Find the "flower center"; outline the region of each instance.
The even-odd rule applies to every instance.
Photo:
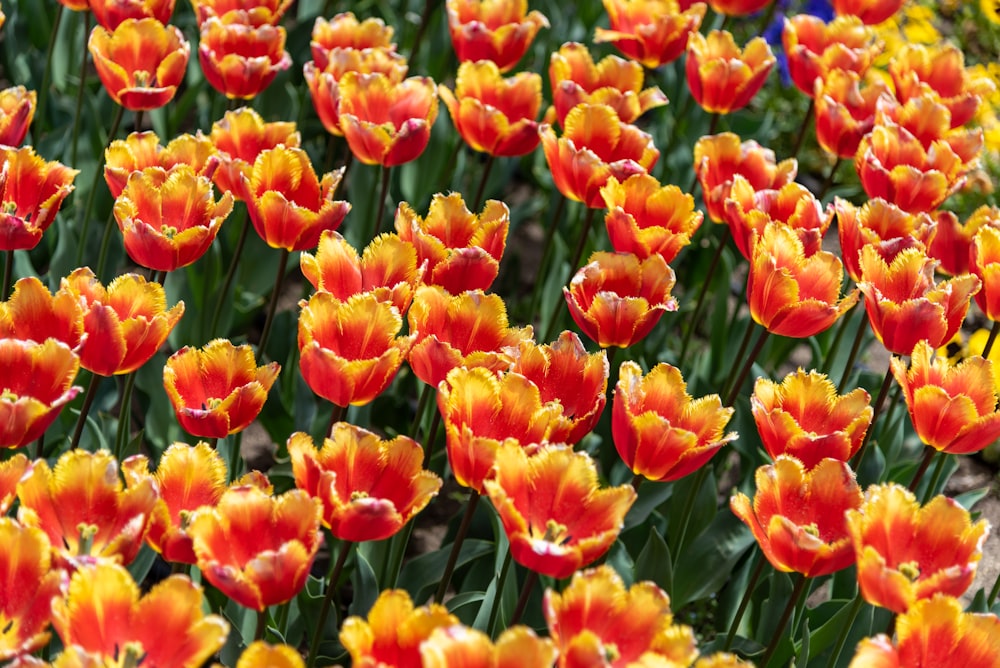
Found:
[[[566,525],[559,523],[553,519],[549,519],[546,524],[546,531],[541,540],[557,544],[561,544],[569,541],[571,537],[568,532],[568,528]]]
[[[0,396],[0,400],[12,402],[16,402],[19,398],[17,394],[8,388],[4,388]]]
[[[815,537],[819,537],[819,530],[815,522],[804,526],[801,528],[807,533]]]
[[[77,527],[79,535],[79,539],[78,556],[89,556],[93,547],[93,541],[99,529],[98,525],[88,524],[82,521]]]
[[[204,405],[206,410],[214,410],[218,408],[222,403],[223,399],[212,397],[205,400]]]
[[[350,497],[351,501],[355,501],[369,498],[369,494],[364,491],[357,490],[352,492]]]
[[[174,236],[178,233],[178,229],[176,227],[165,224],[161,226],[161,233],[169,239],[173,239]]]
[[[134,641],[125,643],[120,650],[124,655],[121,659],[121,664],[122,668],[137,668],[144,657],[145,652],[141,643]]]
[[[134,77],[135,87],[150,87],[153,78],[150,72],[143,70],[135,70]]]
[[[619,649],[615,643],[609,643],[604,645],[604,650],[605,658],[608,663],[613,663],[622,657]]]
[[[2,205],[2,213],[6,215],[14,215],[17,209],[17,204],[13,201],[5,201]]]
[[[919,564],[915,561],[911,561],[900,564],[898,567],[899,571],[912,582],[918,580],[920,576],[920,571]]]

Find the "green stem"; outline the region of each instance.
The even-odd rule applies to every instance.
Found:
[[[989,359],[993,346],[997,338],[998,334],[1000,334],[1000,321],[994,321],[992,326],[981,356],[986,359]]]
[[[553,247],[553,240],[566,206],[567,199],[559,195],[559,200],[547,227],[543,243],[541,257],[533,281],[532,295],[530,303],[529,317],[533,318],[538,309],[543,286]]]
[[[875,403],[871,422],[859,449],[850,463],[851,467],[854,471],[859,471],[867,450],[867,446],[871,439],[876,424],[883,407],[891,385],[893,378],[891,367],[886,372],[884,379]]]
[[[383,589],[395,588],[407,547],[413,532],[415,520],[410,520],[403,529],[392,537],[389,544],[389,555],[383,562],[384,571],[380,573],[378,582]]]
[[[837,391],[842,394],[846,391],[853,369],[854,364],[857,358],[867,330],[867,319],[863,314],[862,319],[851,348],[848,359],[845,365],[842,377]]]
[[[572,258],[570,262],[570,268],[571,276],[577,270],[589,237],[590,232],[597,209],[593,208],[588,208],[585,215],[579,239]],[[550,341],[555,333],[559,319],[559,315],[564,307],[566,300],[557,298],[549,321],[541,341]]]
[[[708,292],[708,288],[711,283],[730,235],[729,226],[725,225],[721,235],[716,250],[710,263],[705,277],[700,286],[699,292],[691,319],[684,333],[680,354],[677,360],[684,360],[693,334],[696,329],[705,301]]]
[[[0,296],[0,301],[7,301],[11,292],[13,271],[14,259],[14,250],[7,250],[5,253],[5,260],[3,274],[2,296]]]
[[[753,365],[768,339],[770,332],[763,328],[758,339],[746,360],[737,378],[729,389],[729,393],[726,402],[725,406],[733,406],[742,385],[748,376]]]
[[[809,580],[803,575],[799,574],[797,582],[794,586],[793,591],[775,630],[775,632],[763,656],[758,665],[762,668],[767,668],[770,660],[779,645],[785,629],[792,614],[798,604],[800,598],[805,592],[807,584]]]
[[[697,496],[707,477],[710,469],[710,465],[706,463],[699,469],[692,487],[691,491],[687,496],[681,516],[682,520],[681,526],[674,543],[670,548],[671,555],[679,555],[684,546],[690,523],[690,519]]]
[[[316,624],[306,664],[307,668],[311,668],[315,666],[324,627],[332,605],[333,598],[337,589],[339,579],[354,543],[350,542],[344,542],[337,560],[332,567],[327,582],[327,588]]]
[[[258,641],[263,640],[266,631],[267,607],[257,613],[257,619],[254,637],[254,640]]]
[[[720,113],[713,112],[711,115],[707,135],[714,135],[716,131],[721,115]]]
[[[857,305],[851,307],[840,319],[838,325],[834,338],[824,358],[820,368],[821,373],[828,375],[831,369],[834,358],[839,350],[839,348],[842,343],[845,332],[850,323],[850,319],[854,314]]]
[[[848,619],[842,627],[837,639],[833,650],[830,659],[827,664],[827,668],[835,668],[839,660],[839,658],[848,638],[851,629],[864,603],[864,598],[859,592],[855,597],[848,615]]]
[[[724,395],[735,379],[734,377],[739,369],[739,360],[743,359],[747,351],[753,335],[756,329],[755,324],[752,320],[747,326],[736,353],[733,359],[731,370],[721,387],[720,395]],[[730,323],[730,332],[734,326],[739,312],[733,314],[733,322]]]
[[[533,570],[529,570],[527,574],[513,614],[509,624],[511,626],[516,625],[520,620],[527,606],[530,595],[538,580],[538,573]]]
[[[815,109],[815,101],[811,97],[807,111],[803,119],[792,150],[791,155],[792,158],[797,158],[809,126],[813,118]]]
[[[324,434],[324,438],[329,438],[332,434],[334,426],[339,422],[343,420],[346,413],[346,407],[334,404],[330,419]]]
[[[479,185],[477,189],[472,209],[473,213],[478,212],[483,202],[483,197],[492,167],[495,161],[495,156],[491,154],[487,158]]]
[[[379,190],[379,197],[377,205],[377,212],[372,221],[371,231],[368,237],[368,241],[373,240],[380,233],[385,210],[385,203],[388,196],[391,170],[389,167],[381,166],[381,184]]]
[[[433,10],[439,3],[432,0],[425,0],[424,8],[421,14],[419,26],[410,52],[409,61],[412,62],[414,61],[421,45]]]
[[[141,109],[134,112],[133,125],[133,131],[136,133],[142,132],[141,131],[144,119],[144,113]]]
[[[909,486],[909,490],[914,493],[928,468],[933,458],[937,451],[930,447],[925,446],[925,454]]]
[[[96,193],[103,173],[106,149],[115,139],[124,114],[124,107],[117,104],[117,110],[108,137],[107,142],[94,171],[90,189],[82,214],[82,220],[79,244],[77,251],[76,264],[81,266],[84,250],[86,245],[91,211],[96,197]],[[109,237],[109,229],[114,219],[112,214],[106,223],[104,237],[102,241],[101,257],[103,258],[106,251],[106,244]],[[99,263],[98,277],[102,267]]]
[[[503,592],[506,580],[512,561],[512,555],[508,546],[497,582],[494,599],[491,606],[489,618],[487,625],[487,632],[493,640],[497,634],[496,624],[499,611],[501,606],[496,602],[502,599]]]
[[[929,484],[923,497],[922,504],[925,505],[933,498],[935,489],[939,483],[943,473],[944,465],[948,457],[948,453],[943,452],[938,453],[938,455],[934,470]]]
[[[727,634],[725,642],[721,651],[728,651],[731,647],[745,612],[749,605],[753,592],[766,564],[768,563],[766,559],[761,556],[750,578],[732,623]]]
[[[817,200],[822,200],[835,182],[835,178],[837,170],[841,164],[842,158],[838,156],[831,168],[817,196]]]
[[[424,461],[424,468],[429,468],[434,451],[437,434],[442,420],[442,416],[439,410],[435,410],[434,415],[423,442],[425,454]]]
[[[37,112],[35,117],[38,121],[39,127],[43,127],[51,78],[52,64],[55,46],[58,41],[57,37],[64,11],[64,7],[61,3],[57,8],[56,14],[53,22],[46,55],[45,66],[41,86],[38,92]],[[86,60],[86,53],[83,58]]]
[[[82,56],[79,77],[73,126],[71,138],[71,154],[70,165],[77,165],[78,149],[78,138],[81,119],[85,87],[88,70],[88,52],[86,49]],[[84,24],[84,39],[86,40],[90,31],[90,27],[91,11],[82,12]]]
[[[112,210],[107,217],[102,235],[98,260],[96,274],[99,279],[104,279],[103,272],[106,265],[108,253],[110,248],[110,241],[115,224],[115,218]]]
[[[118,424],[115,442],[115,457],[120,462],[125,450],[131,429],[131,403],[137,372],[133,371],[126,376],[121,398],[118,420]]]
[[[422,424],[425,416],[426,407],[430,401],[431,395],[435,388],[428,384],[423,384],[423,388],[421,391],[415,411],[413,421],[409,432],[412,436],[415,439]]]
[[[441,603],[448,589],[450,582],[462,545],[470,527],[480,496],[477,491],[472,490],[462,519],[450,551],[442,577],[434,597],[435,603]]]
[[[277,273],[269,304],[265,322],[258,345],[258,359],[263,359],[265,356],[266,346],[276,313],[277,308],[277,304],[283,283],[290,255],[290,251],[286,249],[282,249]]]
[[[987,598],[987,609],[991,610],[998,597],[1000,594],[1000,573],[998,573],[997,577],[991,590]]]
[[[250,227],[250,223],[245,208],[243,208],[242,226],[235,250],[216,303],[209,330],[209,339],[214,338],[221,313],[229,291],[234,281],[237,269],[244,247]]]
[[[84,399],[72,438],[70,444],[70,449],[73,450],[77,448],[86,422],[89,411],[96,397],[96,392],[100,379],[104,377],[92,373],[91,379],[85,392]]]

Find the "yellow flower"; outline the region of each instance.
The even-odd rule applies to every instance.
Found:
[[[990,21],[995,24],[1000,24],[1000,0],[980,0],[979,4],[981,13]]]

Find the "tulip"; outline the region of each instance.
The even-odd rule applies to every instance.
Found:
[[[925,248],[935,237],[938,225],[925,213],[911,214],[880,198],[871,199],[859,208],[838,197],[834,201],[839,239],[845,267],[849,276],[856,282],[862,282],[860,262],[859,258],[862,247],[870,245],[884,261],[891,262],[903,249],[916,247]]]
[[[0,463],[0,516],[5,515],[12,505],[16,495],[17,484],[29,465],[28,458],[22,453],[17,453]]]
[[[483,481],[484,488],[499,515],[510,544],[511,555],[516,562],[540,574],[559,579],[568,577],[578,570],[589,565],[606,553],[621,531],[625,515],[636,499],[636,491],[629,485],[600,489],[598,483],[596,465],[587,453],[572,451],[568,446],[550,445],[542,447],[530,456],[523,448],[506,444],[496,452],[495,475]]]
[[[101,26],[95,26],[87,43],[98,75],[110,97],[121,106],[134,111],[159,109],[172,99],[185,74],[191,47],[177,27],[167,26],[154,18],[130,19],[124,21],[112,32]]]
[[[204,176],[211,179],[220,165],[220,159],[213,141],[206,137],[199,131],[195,135],[187,134],[178,135],[163,147],[154,131],[132,132],[123,140],[113,140],[105,151],[104,177],[113,198],[118,198],[132,173],[151,167],[159,167],[167,171],[178,165],[187,165],[199,176]]]
[[[337,422],[318,450],[307,433],[297,432],[288,439],[287,446],[297,487],[323,503],[323,522],[337,539],[353,542],[386,539],[396,534],[437,495],[443,482],[436,474],[423,470],[424,451],[418,443],[403,435],[384,441],[371,432],[344,422]]]
[[[974,118],[982,98],[994,91],[995,85],[987,79],[974,77],[965,69],[963,52],[952,44],[942,43],[935,46],[927,46],[919,44],[906,44],[899,53],[895,54],[889,65],[889,71],[895,87],[897,98],[904,103],[928,90],[933,91],[950,112],[951,127],[956,128],[965,124]]]
[[[192,0],[192,4],[200,28],[210,17],[222,17],[235,10],[245,11],[249,13],[252,19],[261,23],[277,24],[294,0]]]
[[[58,416],[61,409],[76,397],[83,388],[73,385],[80,365],[79,358],[66,344],[53,338],[47,338],[43,344],[30,340],[2,338],[0,342],[0,421],[0,447],[11,448],[22,447],[41,437]]]
[[[215,439],[243,431],[256,419],[280,370],[280,366],[276,361],[257,368],[252,347],[248,345],[234,346],[228,339],[214,339],[202,349],[183,347],[168,358],[163,373],[164,387],[183,429],[194,436]]]
[[[306,668],[302,657],[296,649],[286,644],[271,645],[263,641],[253,641],[242,653],[236,664],[236,668]]]
[[[423,668],[512,668],[516,667],[531,668],[551,668],[556,656],[556,651],[549,639],[539,639],[530,628],[520,625],[507,628],[499,636],[494,644],[486,633],[460,625],[437,627],[419,647]]]
[[[537,11],[528,12],[526,0],[447,0],[446,5],[449,30],[453,46],[460,62],[487,60],[494,61],[502,73],[511,70],[523,56],[540,29],[549,27],[548,19]]]
[[[715,13],[731,16],[744,16],[755,13],[763,9],[774,0],[708,0],[709,4]]]
[[[757,490],[753,502],[744,494],[738,492],[730,500],[730,509],[749,527],[765,556],[774,568],[783,572],[797,572],[807,577],[826,575],[853,565],[854,556],[844,511],[860,508],[864,497],[849,466],[836,459],[824,459],[808,471],[797,458],[780,454],[774,464],[758,467],[755,477]]]
[[[850,15],[857,16],[867,25],[877,25],[893,16],[904,5],[904,0],[832,0],[833,9],[837,15]]]
[[[876,105],[875,124],[890,126],[894,124],[906,129],[918,140],[925,150],[929,150],[937,140],[945,142],[960,160],[964,170],[975,167],[984,144],[984,133],[982,128],[952,127],[950,110],[932,91],[926,91],[909,98],[903,105],[890,96],[879,98]]]
[[[601,190],[607,211],[605,221],[612,246],[617,252],[631,253],[642,259],[656,254],[669,264],[689,242],[703,221],[703,213],[694,209],[694,198],[672,185],[661,186],[655,178],[647,174],[636,174],[620,182],[612,175]]]
[[[458,618],[453,615],[442,605],[433,603],[416,609],[409,595],[405,590],[386,589],[382,591],[369,611],[367,620],[353,615],[344,621],[339,636],[340,642],[351,656],[352,664],[358,666],[394,666],[412,668],[421,667],[420,646],[438,628],[447,628],[458,624]]]
[[[37,103],[37,92],[29,91],[23,86],[15,86],[0,91],[0,145],[17,146],[22,143],[31,124]]]
[[[713,30],[706,37],[697,32],[692,32],[687,47],[686,76],[692,96],[702,108],[711,113],[726,114],[745,107],[761,88],[776,60],[765,40],[759,37],[750,41],[743,50],[737,46],[730,32]]]
[[[286,33],[284,27],[272,25],[270,13],[264,12],[262,16],[242,10],[233,10],[219,17],[211,16],[200,25],[199,61],[206,80],[215,89],[230,99],[252,99],[268,87],[280,71],[286,70],[291,64],[291,56],[285,49]]]
[[[7,338],[38,342],[43,342],[51,338],[63,343],[75,351],[81,343],[84,332],[82,306],[69,290],[62,288],[52,294],[37,277],[27,277],[16,281],[12,296],[5,302],[0,302],[0,339]]]
[[[594,42],[599,43],[611,43],[627,57],[637,61],[646,68],[653,69],[674,61],[683,54],[690,34],[698,31],[706,11],[706,6],[703,2],[685,3],[689,6],[682,9],[676,0],[602,0],[610,22],[610,30],[599,27],[595,29]]]
[[[52,223],[63,201],[75,188],[73,182],[79,171],[65,166],[56,161],[48,162],[36,154],[30,146],[19,149],[10,147],[0,147],[0,249],[6,251],[34,249],[42,235]]]
[[[209,138],[218,152],[221,163],[218,170],[214,174],[214,182],[224,192],[229,192],[239,199],[241,190],[240,185],[242,175],[252,178],[253,165],[260,154],[281,144],[288,148],[298,148],[301,140],[294,122],[265,122],[252,108],[242,107],[234,111],[227,111],[223,118],[213,124]]]
[[[833,72],[853,72],[862,76],[883,47],[875,41],[875,32],[855,16],[841,16],[827,24],[821,18],[807,14],[800,14],[785,20],[782,35],[782,41],[788,62],[789,73],[795,86],[807,95],[814,95],[814,83],[817,78],[824,79]]]
[[[970,253],[970,270],[982,281],[982,290],[975,295],[976,302],[985,315],[994,322],[1000,319],[1000,227],[984,226],[976,233]]]
[[[175,0],[88,0],[88,5],[93,14],[97,24],[110,31],[114,31],[121,23],[128,19],[134,19],[153,18],[163,24],[167,24],[172,16],[175,5]]]
[[[380,18],[374,17],[359,21],[352,12],[342,12],[328,20],[317,16],[312,30],[310,46],[313,59],[317,70],[321,72],[327,70],[330,52],[339,49],[361,50],[370,49],[380,51],[395,52],[396,44],[392,42],[394,31],[393,27],[388,25]]]
[[[52,601],[59,596],[66,577],[63,571],[51,568],[50,544],[46,534],[37,528],[24,527],[11,519],[0,516],[0,539],[5,548],[0,553],[0,615],[6,624],[0,636],[0,661],[6,662],[19,656],[27,655],[47,645],[51,635],[48,631]]]
[[[627,361],[621,364],[613,402],[612,435],[615,447],[625,463],[633,473],[654,481],[672,481],[680,479],[705,465],[723,446],[737,438],[736,432],[725,433],[725,428],[734,412],[732,408],[722,406],[718,395],[711,395],[694,400],[687,392],[680,370],[666,363],[659,363],[644,377],[638,363]]]
[[[867,602],[903,614],[919,600],[927,599],[938,593],[959,597],[972,585],[990,524],[984,520],[971,524],[969,513],[954,500],[938,495],[922,508],[911,491],[895,483],[871,486],[861,507],[847,510],[847,523],[857,559],[859,588]]]
[[[824,151],[840,158],[850,158],[855,155],[863,136],[870,132],[874,124],[877,101],[890,94],[886,83],[876,75],[867,75],[864,80],[865,87],[861,86],[862,78],[856,73],[833,69],[815,82],[813,92],[817,141]]]
[[[974,244],[981,230],[988,228],[1000,229],[1000,207],[983,205],[975,210],[963,224],[951,211],[938,211],[935,216],[936,233],[928,245],[927,254],[942,263],[937,270],[952,276],[956,276],[974,271],[975,260],[974,256],[981,251]],[[983,295],[977,293],[977,301]]]
[[[534,151],[539,142],[537,117],[541,104],[542,81],[540,75],[524,72],[506,79],[502,77],[499,68],[491,61],[466,62],[460,64],[454,92],[442,84],[438,86],[438,91],[451,116],[453,124],[463,139],[473,150],[497,157],[508,157],[524,155]]]

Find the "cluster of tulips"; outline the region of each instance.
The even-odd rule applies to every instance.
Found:
[[[451,87],[414,75],[384,21],[345,13],[316,18],[302,75],[319,125],[348,148],[346,164],[318,175],[295,121],[264,119],[252,104],[291,63],[285,26],[292,0],[192,0],[201,77],[232,105],[211,127],[164,140],[142,123],[188,85],[190,44],[171,20],[174,0],[58,1],[98,22],[86,40],[93,67],[118,110],[73,229],[84,249],[101,175],[114,202],[96,257],[64,276],[14,278],[16,261],[55,232],[79,171],[21,146],[48,91],[0,91],[0,249],[7,253],[0,306],[0,638],[0,660],[16,666],[199,666],[220,657],[239,666],[313,666],[349,654],[354,666],[688,666],[714,668],[828,661],[830,666],[1000,666],[999,582],[972,613],[959,600],[973,584],[990,525],[940,492],[949,456],[976,453],[1000,438],[999,375],[989,357],[1000,328],[1000,208],[983,205],[964,221],[946,205],[981,159],[984,131],[970,124],[992,84],[969,73],[957,46],[906,46],[879,72],[872,64],[883,49],[872,27],[896,14],[903,0],[834,0],[830,20],[804,13],[783,19],[782,45],[791,81],[810,101],[794,153],[810,128],[832,166],[820,193],[797,183],[798,162],[717,126],[755,101],[778,59],[760,36],[739,47],[728,21],[762,12],[770,23],[777,0],[604,0],[607,22],[593,37],[621,52],[596,61],[588,45],[568,41],[548,56],[551,105],[542,117],[542,75],[514,70],[550,21],[523,0],[447,0],[443,9],[458,67]],[[715,515],[716,475],[732,465],[747,472],[728,502],[744,581],[715,638],[673,618],[668,574],[715,536],[694,517],[706,494]],[[560,202],[544,238],[529,323],[517,325],[497,291],[516,208],[490,195],[491,169],[530,160],[539,147]],[[436,131],[439,100],[483,173],[475,194],[433,193],[425,215],[403,200],[383,232],[394,171],[422,157]],[[703,337],[705,299],[732,240],[746,299],[722,307],[752,319],[720,392],[693,398],[687,387],[713,332]],[[314,428],[281,433],[274,471],[248,470],[235,443],[261,414],[283,370],[321,399]],[[185,303],[169,304],[165,281],[183,282],[211,250],[233,210],[246,211],[226,280],[206,292],[207,344],[175,340]],[[250,227],[280,259],[259,333],[231,332],[219,327]],[[415,520],[447,483],[466,503],[442,564],[423,580],[406,582],[403,561]],[[132,430],[136,378],[163,351],[162,386],[179,425],[197,444],[173,443],[159,453]],[[808,594],[848,567],[856,570],[835,631],[812,643],[800,637]],[[693,144],[694,181],[677,186],[656,178],[657,160],[673,148],[694,103],[710,116],[708,133]],[[824,367],[749,380],[767,343],[779,338],[813,341]],[[294,251],[309,291],[298,303],[296,344],[282,370],[273,335]],[[478,546],[467,537],[486,506],[495,528],[485,592],[464,592],[452,581]],[[353,206],[337,194],[367,165],[381,174],[371,221],[347,220],[358,247],[338,232]],[[668,97],[645,78],[671,66],[686,80],[687,110],[674,114],[667,145],[650,133]],[[958,335],[973,301],[993,328],[981,352],[956,363],[938,351]],[[850,383],[869,329],[891,356],[877,398]],[[405,377],[419,380],[408,434],[386,429],[377,412],[357,410],[408,388]],[[766,625],[747,616],[760,580],[797,573],[786,602]],[[900,400],[925,453],[892,475],[885,461],[914,455],[886,426]],[[684,252],[696,237],[713,242],[704,216],[722,229],[700,284],[685,280]],[[104,377],[122,377],[113,440],[93,418]],[[823,203],[843,161],[851,161],[865,197]],[[563,299],[539,300],[539,287],[551,283],[560,242],[573,249]],[[839,385],[830,366],[860,300],[865,311]],[[664,350],[649,350],[665,315],[684,309],[690,315]],[[770,462],[751,446],[717,459],[743,438],[729,428],[742,411]],[[558,232],[564,200],[580,203],[582,224]],[[628,554],[622,529],[645,528],[642,553]],[[869,620],[855,649],[854,623],[867,603]],[[135,132],[117,138],[125,109],[135,116]],[[117,243],[129,259],[123,272],[113,266]],[[608,243],[592,227],[603,210]],[[566,311],[581,334],[558,328]],[[325,558],[330,569],[322,580],[310,575]],[[173,572],[153,577],[153,556]],[[836,219],[839,251],[827,231]],[[59,416],[77,412],[70,431]]]

